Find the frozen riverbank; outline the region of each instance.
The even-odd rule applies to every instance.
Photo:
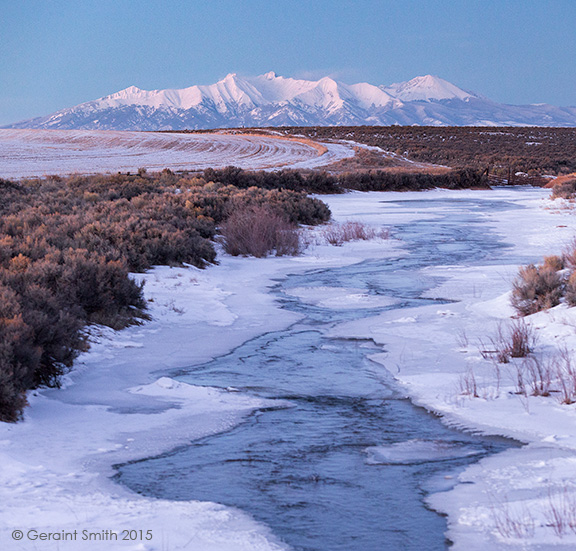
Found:
[[[509,294],[519,259],[524,263],[537,262],[545,255],[560,254],[574,236],[574,219],[571,213],[546,200],[546,192],[539,190],[499,190],[489,195],[523,208],[495,212],[483,211],[487,225],[512,247],[494,256],[494,262],[477,264],[473,255],[465,265],[434,267],[422,270],[422,277],[438,277],[438,285],[425,296],[455,301],[440,307],[433,304],[412,309],[409,316],[387,311],[377,317],[342,324],[333,331],[334,336],[371,338],[387,350],[371,357],[391,371],[414,402],[442,415],[449,425],[490,434],[508,436],[529,444],[482,460],[459,476],[460,484],[450,491],[431,496],[428,501],[436,509],[448,514],[449,526],[448,537],[455,542],[453,549],[465,551],[515,547],[525,549],[574,548],[576,541],[573,506],[576,502],[573,470],[576,463],[576,430],[574,405],[560,404],[560,393],[537,397],[518,393],[518,370],[523,360],[515,360],[510,364],[498,364],[482,353],[501,327],[506,331],[514,312],[509,304]],[[525,318],[534,329],[537,341],[534,355],[544,363],[563,347],[572,355],[576,349],[576,311],[562,306]],[[471,197],[471,192],[450,195],[453,199]],[[427,198],[441,197],[445,192],[432,192]]]
[[[117,333],[104,331],[71,374],[64,390],[38,392],[22,424],[0,426],[3,492],[1,541],[10,549],[50,549],[44,541],[10,540],[13,529],[49,532],[80,530],[153,530],[154,540],[98,544],[93,542],[59,543],[61,549],[179,549],[222,550],[283,548],[271,533],[238,511],[211,504],[147,499],[133,494],[108,480],[113,464],[158,454],[200,437],[232,427],[267,402],[241,393],[190,386],[160,377],[169,370],[217,357],[255,336],[285,327],[299,317],[278,307],[266,286],[289,272],[409,254],[392,241],[349,244],[341,248],[316,247],[295,259],[222,259],[222,264],[207,270],[157,268],[144,276],[154,322]],[[481,266],[448,266],[422,271],[422,277],[439,278],[432,295],[461,302],[415,308],[401,318],[390,314],[337,326],[334,335],[371,338],[384,345],[386,352],[375,356],[399,379],[418,403],[445,414],[448,422],[541,444],[489,458],[460,475],[473,482],[430,498],[434,506],[449,513],[450,535],[461,549],[485,549],[489,546],[530,543],[530,532],[522,538],[504,537],[497,524],[508,509],[513,520],[522,512],[522,503],[546,506],[548,485],[554,489],[565,479],[575,459],[570,449],[572,406],[561,406],[551,398],[543,407],[547,416],[539,414],[540,401],[529,398],[529,403],[501,389],[501,397],[472,399],[461,394],[460,377],[481,363],[475,339],[490,333],[500,319],[509,316],[505,296],[518,265],[499,255],[496,265]],[[454,192],[438,191],[416,194],[352,194],[327,198],[337,220],[353,219],[376,225],[391,225],[433,219],[448,213],[440,202],[448,198],[457,204],[472,197],[511,203],[510,209],[495,215],[482,211],[489,227],[517,246],[506,254],[528,261],[559,251],[572,235],[569,215],[542,209],[544,193],[540,189]],[[327,284],[322,296],[310,295],[305,288],[293,291],[303,300],[310,299],[322,307],[343,309],[363,299],[362,292],[347,293]],[[570,542],[570,534],[560,539],[541,522],[537,512],[532,513],[535,537],[543,544]],[[478,370],[478,380],[490,389],[493,369]],[[463,327],[470,346],[459,346],[456,337]],[[556,411],[563,424],[547,419],[550,411]],[[546,328],[553,327],[542,314]]]

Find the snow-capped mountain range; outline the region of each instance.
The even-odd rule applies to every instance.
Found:
[[[255,77],[242,77],[232,73],[213,85],[195,85],[188,88],[146,91],[132,86],[116,93],[44,116],[8,125],[3,128],[135,130],[201,129],[243,127],[360,125],[399,125],[556,126],[576,126],[576,107],[560,107],[544,104],[523,105],[519,106],[496,103],[478,94],[466,91],[436,76],[427,75],[397,84],[376,86],[366,83],[348,85],[328,77],[315,81],[286,78],[271,72]]]

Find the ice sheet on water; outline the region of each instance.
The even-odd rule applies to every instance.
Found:
[[[339,287],[317,286],[315,287],[294,287],[285,292],[290,295],[298,298],[303,301],[324,308],[335,309],[381,308],[396,304],[398,300],[387,296],[370,294],[362,289]]]
[[[390,445],[369,447],[366,450],[368,457],[366,461],[369,464],[392,464],[405,465],[449,460],[468,457],[485,453],[484,449],[457,442],[450,442],[438,440],[431,440],[413,439],[402,442],[398,442]]]

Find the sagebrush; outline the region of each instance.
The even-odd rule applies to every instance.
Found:
[[[57,386],[63,372],[86,346],[82,330],[86,324],[97,323],[120,328],[146,317],[142,289],[128,274],[132,271],[143,271],[154,265],[188,263],[201,268],[216,261],[214,243],[217,227],[241,209],[268,209],[290,225],[323,223],[331,217],[325,204],[301,191],[255,187],[240,188],[215,181],[208,182],[199,175],[178,175],[168,170],[153,175],[141,170],[136,174],[127,174],[61,177],[15,182],[0,180],[0,420],[13,421],[18,419],[26,403],[25,390],[41,385]],[[279,255],[291,248],[289,233],[282,233],[285,242],[274,245]]]

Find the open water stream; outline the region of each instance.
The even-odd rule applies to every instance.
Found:
[[[206,364],[193,366],[172,375],[191,384],[235,389],[278,400],[278,407],[260,410],[231,431],[211,436],[163,455],[119,466],[117,479],[141,494],[174,500],[207,500],[241,508],[272,528],[276,535],[298,551],[348,551],[445,550],[450,544],[445,540],[446,520],[424,505],[425,492],[446,489],[453,481],[453,475],[473,461],[517,444],[512,442],[463,433],[446,427],[437,417],[411,404],[399,391],[391,374],[367,358],[378,349],[369,341],[331,339],[326,336],[328,330],[341,321],[372,316],[386,309],[407,309],[431,301],[420,297],[439,282],[419,271],[426,266],[495,264],[505,246],[484,222],[482,212],[520,208],[504,201],[477,199],[428,199],[393,202],[396,210],[430,212],[431,218],[394,226],[392,232],[410,254],[393,260],[370,260],[340,268],[319,269],[285,277],[272,291],[284,307],[301,313],[302,319],[284,331],[265,334]],[[304,289],[313,297],[315,288],[322,293],[328,288],[353,289],[373,298],[374,306],[332,308],[299,300],[291,290]],[[524,261],[507,256],[505,263]]]

